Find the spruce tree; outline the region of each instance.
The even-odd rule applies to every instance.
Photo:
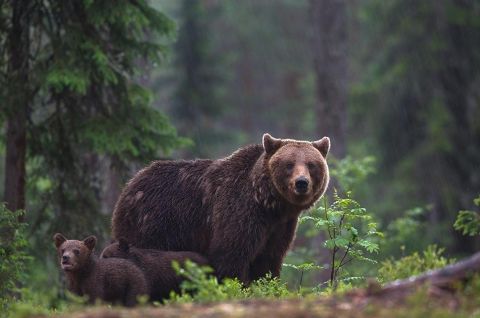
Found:
[[[125,168],[133,161],[146,162],[178,146],[183,142],[165,116],[151,106],[151,93],[137,82],[140,61],[150,67],[160,62],[167,51],[161,40],[174,34],[175,25],[166,15],[150,7],[145,0],[97,1],[93,0],[75,1],[44,0],[32,1],[11,1],[2,4],[0,8],[0,39],[6,44],[0,55],[1,78],[7,85],[0,85],[0,96],[4,97],[1,112],[7,128],[6,149],[6,169],[5,199],[11,209],[25,208],[22,202],[26,190],[22,182],[28,180],[27,215],[35,228],[71,229],[70,233],[76,233],[103,229],[106,223],[99,219],[99,157],[108,157],[119,167]]]

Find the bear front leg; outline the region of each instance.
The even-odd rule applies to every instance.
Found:
[[[129,277],[129,281],[126,290],[125,300],[124,298],[123,303],[126,307],[131,307],[135,306],[138,302],[138,296],[149,296],[150,290],[146,281],[143,273],[138,270],[135,274],[135,272]]]
[[[88,303],[93,305],[94,304],[98,301],[104,301],[105,299],[104,290],[103,285],[102,287],[100,283],[99,285],[96,285],[85,292],[83,295],[87,295],[88,297]]]
[[[249,270],[249,277],[250,281],[256,280],[262,277],[265,277],[267,273],[271,273],[273,277],[279,277],[283,261],[284,258],[294,239],[297,226],[298,218],[293,218],[275,227],[265,246],[252,263]]]
[[[237,278],[246,285],[250,284],[249,273],[250,265],[255,256],[265,243],[266,231],[264,227],[259,225],[261,223],[249,222],[248,226],[240,226],[236,223],[236,228],[234,233],[240,233],[231,239],[226,239],[226,234],[233,233],[228,230],[233,230],[228,227],[218,231],[214,234],[210,248],[208,258],[215,271],[216,276],[220,279],[227,278]]]

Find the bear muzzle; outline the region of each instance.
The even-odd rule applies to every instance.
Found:
[[[305,194],[309,191],[309,180],[304,176],[299,176],[295,181],[295,192],[300,195]]]
[[[61,268],[64,270],[71,270],[74,266],[71,261],[70,256],[66,255],[63,255],[61,259]]]

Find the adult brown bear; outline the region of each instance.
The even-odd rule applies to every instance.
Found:
[[[287,139],[276,139],[265,133],[262,145],[250,145],[238,150],[228,157],[216,160],[170,161],[157,161],[137,173],[128,183],[121,194],[114,210],[112,221],[113,236],[117,239],[124,238],[137,247],[176,251],[194,251],[206,256],[219,278],[236,277],[246,284],[270,272],[275,276],[279,276],[283,259],[294,238],[299,214],[310,207],[325,193],[329,180],[326,158],[331,144],[328,137],[312,142]]]

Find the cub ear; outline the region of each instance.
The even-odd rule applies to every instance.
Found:
[[[128,252],[129,248],[129,244],[127,240],[126,239],[122,237],[123,238],[119,238],[118,245],[119,243],[119,248],[121,251]]]
[[[58,249],[67,239],[60,233],[56,233],[53,237],[55,244],[56,248]]]
[[[312,145],[318,150],[319,150],[325,159],[330,149],[330,139],[327,137],[323,137],[323,138],[317,141],[312,142]]]
[[[83,242],[87,247],[89,250],[93,250],[97,242],[97,238],[95,236],[91,235],[84,239]]]
[[[266,133],[263,136],[262,141],[263,147],[265,151],[268,155],[272,155],[274,153],[282,146],[283,142],[281,139],[277,139],[273,137],[270,134]]]

